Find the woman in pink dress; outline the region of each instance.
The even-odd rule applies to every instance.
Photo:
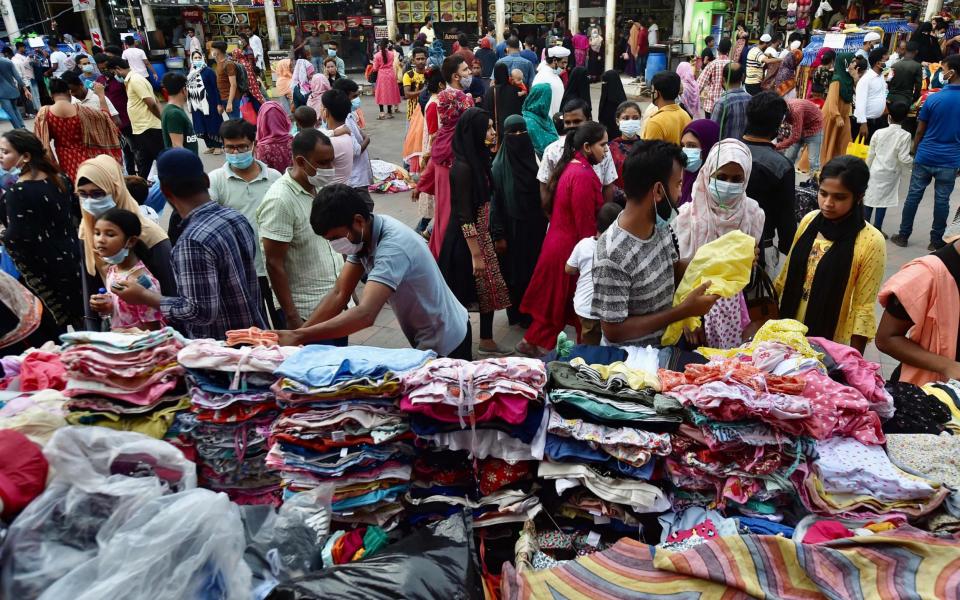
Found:
[[[569,322],[580,328],[572,304],[577,279],[565,273],[564,267],[576,244],[582,239],[596,235],[596,214],[603,202],[602,185],[592,165],[600,164],[606,154],[608,138],[604,126],[595,122],[588,122],[569,135],[561,158],[548,185],[552,198],[552,206],[543,207],[551,214],[549,227],[531,280],[521,303],[520,311],[532,317],[532,323],[515,350],[520,354],[539,358],[555,347],[557,336]]]
[[[379,43],[379,50],[374,58],[373,69],[377,74],[375,89],[375,99],[380,111],[378,119],[393,118],[393,106],[400,104],[401,100],[395,68],[396,53],[388,49],[388,39],[381,39]],[[386,115],[384,111],[386,106]]]

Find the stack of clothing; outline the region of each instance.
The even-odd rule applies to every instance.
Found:
[[[413,456],[409,424],[396,405],[401,386],[400,375],[409,370],[419,368],[436,355],[432,352],[409,349],[388,349],[354,346],[344,348],[316,345],[300,349],[281,364],[275,373],[279,378],[273,388],[282,411],[272,428],[267,465],[281,471],[285,497],[330,482],[335,486],[332,506],[334,522],[392,526],[403,509],[399,500],[409,486]]]
[[[472,362],[442,357],[404,375],[400,407],[408,416],[420,451],[414,466],[414,480],[405,497],[409,520],[415,522],[439,520],[466,507],[472,510],[476,528],[520,523],[535,516],[541,509],[534,477],[535,463],[543,458],[546,414],[543,403],[543,392],[547,379],[542,361],[524,358],[498,358]]]
[[[177,363],[177,355],[187,341],[171,327],[143,333],[83,332],[68,333],[61,336],[63,349],[60,358],[66,370],[66,388],[63,393],[69,400],[64,404],[67,422],[71,424],[94,425],[125,431],[135,431],[159,439],[163,438],[178,412],[190,407],[189,399],[184,395],[183,375],[185,370]]]
[[[564,353],[573,360],[549,362],[550,385],[545,455],[548,460],[539,465],[538,476],[545,480],[542,500],[564,535],[575,538],[594,532],[602,534],[604,542],[612,542],[624,534],[635,533],[647,515],[670,509],[670,503],[658,480],[657,462],[672,452],[671,435],[681,424],[679,403],[661,394],[657,377],[658,353],[655,349],[640,349],[609,364],[588,364],[588,360],[603,360],[596,355],[576,356],[580,352]],[[551,522],[540,519],[538,530],[553,529]]]
[[[280,504],[280,473],[266,465],[267,442],[271,425],[279,412],[271,386],[277,381],[273,371],[288,357],[296,352],[296,348],[274,346],[230,347],[223,342],[205,339],[192,341],[178,353],[178,362],[186,369],[191,412],[178,418],[176,428],[180,439],[186,438],[193,448],[187,454],[197,462],[199,483],[202,487],[227,493],[231,500],[240,504]]]

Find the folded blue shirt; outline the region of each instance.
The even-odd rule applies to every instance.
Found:
[[[381,377],[388,372],[399,373],[418,368],[437,355],[432,351],[424,351],[413,349],[389,349],[360,346],[337,347],[322,345],[311,345],[305,347],[284,361],[274,373],[278,376],[287,377],[303,384],[317,387],[333,385],[339,381],[362,376]]]

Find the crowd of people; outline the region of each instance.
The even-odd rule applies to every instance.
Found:
[[[388,303],[411,345],[454,358],[472,358],[474,342],[468,311],[480,312],[478,354],[544,356],[568,325],[587,343],[659,345],[669,324],[703,316],[700,327],[686,328],[680,346],[730,348],[741,344],[759,323],[755,309],[766,298],[774,314],[804,322],[810,333],[863,351],[869,341],[903,364],[896,376],[913,383],[960,376],[955,331],[960,330],[960,232],[956,218],[948,230],[949,197],[960,161],[960,125],[952,115],[960,102],[960,55],[949,55],[936,66],[943,88],[925,91],[916,39],[900,46],[895,62],[871,32],[856,55],[820,50],[809,79],[810,92],[798,94],[801,39],[766,35],[736,56],[732,39],[720,39],[714,50],[650,77],[651,103],[628,100],[618,71],[591,76],[585,56],[553,40],[537,54],[513,34],[497,45],[491,33],[472,50],[464,37],[448,57],[422,33],[401,69],[400,52],[384,40],[373,58],[371,73],[381,120],[405,112],[403,162],[415,176],[419,221],[414,229],[373,209],[371,164],[358,83],[342,73],[335,51],[314,62],[310,37],[277,67],[287,84],[273,100],[260,86],[259,59],[246,43],[233,53],[213,42],[210,57],[195,49],[189,74],[167,73],[160,82],[169,102],[159,103],[141,53],[109,47],[49,81],[49,101],[38,109],[33,133],[17,128],[0,137],[2,243],[26,286],[47,307],[37,334],[50,338],[70,327],[154,328],[172,324],[189,337],[223,338],[227,330],[255,326],[276,331],[281,344],[347,344],[349,336],[372,325]],[[753,239],[757,254],[747,290],[721,298],[706,281],[675,303],[676,289],[699,250],[736,230]],[[897,203],[901,176],[913,167],[896,244],[905,245],[925,186],[936,179],[931,255],[910,262],[887,283],[884,216]],[[493,315],[500,310],[526,334],[515,348],[503,348],[494,337]],[[808,163],[815,203],[797,196],[795,168]],[[207,173],[199,156],[201,139],[207,153],[224,154],[225,165]],[[866,160],[846,154],[854,134],[870,145]],[[908,128],[908,112],[922,98],[913,136]],[[602,93],[595,113],[589,85],[599,79]],[[173,210],[167,231],[157,223],[167,203]],[[878,297],[885,310],[878,326],[874,312]]]

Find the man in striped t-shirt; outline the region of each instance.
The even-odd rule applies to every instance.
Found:
[[[666,222],[658,222],[655,205],[663,200],[674,206],[680,193],[686,157],[678,146],[658,140],[639,142],[627,159],[623,169],[624,189],[627,199],[626,206],[618,218],[598,239],[593,269],[594,289],[591,312],[600,320],[604,337],[609,343],[659,346],[662,335],[669,324],[691,316],[704,316],[717,300],[717,296],[705,294],[708,284],[697,288],[677,307],[672,306],[675,289],[686,268],[686,262],[678,261],[678,254],[670,227]]]

